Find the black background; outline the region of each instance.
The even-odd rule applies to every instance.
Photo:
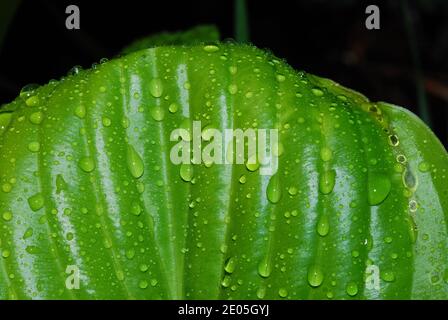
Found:
[[[448,1],[422,0],[357,1],[353,0],[280,0],[272,1],[248,0],[250,39],[256,46],[269,49],[277,56],[285,59],[295,68],[329,78],[363,93],[371,99],[386,101],[404,106],[418,114],[418,99],[415,80],[416,64],[412,58],[411,43],[415,42],[418,61],[422,70],[419,80],[423,83],[430,113],[432,129],[447,146],[448,91]],[[148,1],[58,0],[23,0],[8,28],[0,54],[0,104],[13,100],[23,85],[30,83],[46,83],[53,78],[58,79],[74,65],[89,66],[103,57],[112,57],[122,48],[135,39],[155,32],[180,30],[204,23],[217,25],[223,38],[232,38],[234,34],[234,6],[231,0]],[[81,30],[67,30],[65,26],[65,7],[70,4],[78,4],[81,14]],[[365,9],[368,4],[378,4],[381,14],[381,30],[367,30],[364,23],[366,18]],[[411,18],[411,23],[405,24],[404,3]]]

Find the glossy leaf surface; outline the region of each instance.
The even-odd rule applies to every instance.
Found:
[[[417,118],[404,109],[384,103],[371,103],[366,98],[331,81],[296,71],[274,57],[253,47],[227,44],[186,47],[161,47],[139,51],[36,89],[24,90],[15,101],[1,108],[0,167],[0,298],[122,299],[216,299],[373,299],[448,298],[447,241],[448,185],[447,180],[448,158],[446,151],[431,131]],[[258,166],[243,164],[234,165],[204,164],[175,165],[170,159],[170,151],[177,142],[169,140],[173,129],[192,127],[193,121],[201,121],[203,127],[219,129],[279,129],[278,170],[273,176],[261,175]],[[79,289],[67,290],[68,266],[78,268],[80,275]]]

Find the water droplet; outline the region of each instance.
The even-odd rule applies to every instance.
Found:
[[[32,211],[37,211],[43,208],[45,200],[41,193],[38,193],[28,198],[28,204]]]
[[[348,295],[353,297],[353,296],[357,295],[358,291],[358,287],[356,283],[354,282],[349,282],[346,287],[346,291]]]
[[[233,95],[237,93],[238,89],[237,85],[235,84],[230,84],[228,87],[228,89],[229,93]]]
[[[128,145],[127,148],[127,165],[130,172],[133,177],[137,179],[141,177],[143,175],[144,171],[144,165],[142,159],[132,145]]]
[[[418,166],[419,171],[424,172],[428,172],[430,169],[430,164],[428,162],[422,161],[424,162],[420,162]]]
[[[399,156],[398,154],[396,158],[397,162],[398,162],[402,164],[404,164],[408,161],[407,160],[406,156],[405,156],[401,154]]]
[[[240,176],[239,181],[241,184],[245,184],[247,180],[246,175],[245,176],[244,174]]]
[[[324,94],[322,90],[317,88],[314,88],[311,90],[314,95],[317,96],[323,96],[323,94]]]
[[[319,235],[324,237],[325,236],[328,234],[329,230],[329,220],[327,215],[322,215],[319,219],[318,223],[317,224],[317,231]]]
[[[39,111],[35,112],[33,112],[29,117],[29,121],[33,124],[39,125],[40,124],[41,124],[44,118],[44,116],[43,112]]]
[[[32,236],[34,232],[32,228],[30,227],[28,228],[27,229],[23,235],[23,237],[22,237],[24,240],[29,238],[32,237]]]
[[[276,77],[277,81],[280,82],[284,82],[286,78],[285,76],[281,74],[277,74]]]
[[[259,299],[264,299],[264,298],[266,294],[266,287],[260,287],[259,289],[258,287],[256,294]]]
[[[136,203],[133,203],[131,207],[131,211],[133,215],[138,216],[141,214],[142,210],[141,205],[140,207],[139,203],[135,202]]]
[[[12,113],[10,112],[3,112],[5,113],[0,113],[0,135],[4,133],[8,127],[11,122],[12,118]]]
[[[324,194],[328,194],[332,192],[335,184],[336,175],[336,171],[334,170],[326,170],[321,174],[319,182],[319,190]]]
[[[280,288],[278,292],[279,296],[283,298],[287,297],[288,295],[288,293],[286,289],[282,288]]]
[[[86,115],[86,109],[84,105],[79,105],[75,107],[74,113],[78,118],[83,119]]]
[[[140,280],[139,284],[139,288],[144,289],[146,289],[148,287],[148,283],[147,280]]]
[[[402,181],[406,188],[413,190],[416,188],[417,184],[417,179],[413,174],[411,170],[407,167],[402,174]]]
[[[6,182],[7,183],[2,184],[2,191],[5,193],[9,193],[12,189],[12,185],[10,183]]]
[[[417,201],[414,200],[410,200],[408,206],[410,211],[412,212],[416,212],[418,208],[418,205]]]
[[[217,45],[213,45],[212,44],[208,45],[205,45],[203,48],[203,50],[210,53],[215,52],[219,50],[219,47]]]
[[[32,142],[31,141],[28,145],[28,148],[30,152],[38,152],[40,149],[40,143],[36,141]]]
[[[221,280],[221,285],[226,288],[228,288],[229,287],[231,283],[231,279],[229,275],[225,275],[222,281]]]
[[[233,273],[235,271],[236,265],[236,258],[232,257],[228,259],[224,268],[224,270],[228,273]]]
[[[151,80],[149,84],[149,88],[150,92],[153,97],[158,98],[162,96],[163,92],[163,85],[161,79],[157,78],[155,78]]]
[[[74,66],[66,73],[70,76],[76,75],[80,73],[83,69],[81,66],[77,65]]]
[[[4,258],[8,258],[10,255],[10,251],[7,249],[3,249],[2,252],[2,257]]]
[[[383,271],[385,272],[381,272],[381,279],[387,282],[391,282],[395,281],[395,275],[393,271]]]
[[[309,285],[313,287],[319,287],[322,283],[324,279],[324,275],[319,266],[317,265],[312,265],[308,270],[307,277]]]
[[[259,262],[258,268],[258,272],[260,276],[266,278],[270,276],[272,269],[271,260],[269,255],[266,255],[260,263]]]
[[[331,160],[333,155],[332,150],[327,147],[323,147],[320,151],[320,155],[322,160],[326,162]]]
[[[180,176],[185,182],[189,182],[192,180],[193,176],[193,166],[190,164],[181,164],[180,169]]]
[[[178,111],[179,107],[177,103],[171,103],[169,106],[169,112],[174,113],[176,113]]]
[[[151,108],[150,112],[152,117],[155,121],[162,121],[164,119],[165,113],[164,109],[162,107],[158,106]]]
[[[23,100],[24,99],[31,97],[32,95],[39,86],[38,84],[28,84],[23,87],[20,92],[20,96]]]
[[[289,187],[288,192],[291,196],[293,196],[297,194],[298,192],[297,188],[293,186],[291,187]]]
[[[79,162],[79,167],[84,171],[88,173],[93,171],[95,168],[95,164],[94,160],[90,157],[82,157]]]
[[[267,187],[267,192],[266,190],[268,200],[272,203],[276,204],[280,200],[282,195],[281,188],[280,179],[278,174],[275,174],[275,175],[271,177]]]
[[[395,146],[394,147],[399,145],[399,140],[397,136],[395,135],[389,135],[389,143],[391,146]]]
[[[134,258],[135,254],[135,250],[132,248],[127,250],[126,251],[125,256],[126,254],[127,259],[132,260]]]
[[[106,117],[102,117],[102,123],[104,127],[108,127],[110,126],[112,121],[111,120],[110,118]]]
[[[253,172],[257,170],[258,169],[260,165],[257,160],[256,154],[254,154],[249,157],[246,163],[246,167],[249,171]]]
[[[379,205],[381,203],[386,199],[389,194],[391,190],[391,182],[389,178],[385,175],[380,173],[370,172],[368,176],[368,201],[371,206]]]
[[[32,97],[27,98],[25,102],[27,106],[32,107],[38,106],[40,102],[39,98],[36,94],[35,96],[30,96]]]
[[[8,211],[7,211],[3,213],[2,218],[6,221],[10,221],[12,218],[13,217],[12,212]]]
[[[237,72],[237,67],[235,66],[230,66],[229,68],[229,72],[233,75],[235,75]]]
[[[142,264],[139,266],[139,270],[142,272],[144,272],[148,271],[149,268],[148,265],[144,264]]]

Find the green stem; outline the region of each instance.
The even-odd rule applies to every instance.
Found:
[[[249,33],[248,18],[246,0],[235,0],[235,11],[234,22],[235,38],[237,42],[245,43],[249,41]]]
[[[423,121],[431,128],[431,118],[430,114],[425,90],[423,80],[421,64],[420,60],[420,56],[412,18],[410,9],[407,0],[402,0],[401,2],[404,19],[404,24],[410,48],[414,70],[413,74],[416,88],[417,91],[418,107],[419,114]]]

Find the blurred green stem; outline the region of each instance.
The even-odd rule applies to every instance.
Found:
[[[234,23],[235,37],[236,41],[244,43],[249,42],[249,31],[248,20],[247,7],[246,0],[235,0],[235,8]]]
[[[402,0],[401,4],[404,20],[404,24],[408,40],[411,53],[412,61],[414,69],[414,75],[413,73],[417,94],[418,104],[418,108],[419,114],[423,121],[430,127],[432,127],[430,114],[425,90],[423,81],[422,70],[421,66],[420,57],[416,35],[414,28],[414,23],[411,10],[407,0]]]

